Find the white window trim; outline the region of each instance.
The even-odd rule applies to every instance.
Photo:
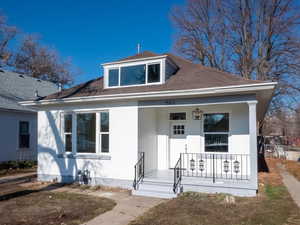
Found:
[[[81,155],[101,156],[102,155],[109,156],[111,155],[110,142],[110,135],[109,136],[109,152],[101,152],[101,134],[110,134],[110,133],[110,131],[106,132],[100,132],[101,114],[101,112],[109,112],[109,110],[96,110],[98,111],[92,110],[86,110],[82,111],[75,111],[69,112],[71,111],[61,112],[60,114],[60,118],[61,126],[60,124],[61,132],[61,136],[63,143],[63,149],[62,153],[64,154]],[[95,113],[96,115],[96,131],[95,129],[96,135],[96,140],[95,153],[83,152],[77,152],[77,114],[88,114],[90,113]],[[72,114],[72,133],[69,132],[65,133],[64,130],[64,115],[67,114]],[[72,151],[70,152],[66,152],[65,149],[65,134],[71,134],[72,140]],[[109,123],[109,131],[110,129],[110,121]]]
[[[231,139],[230,141],[231,133],[231,116],[232,112],[230,111],[206,111],[208,112],[203,112],[202,122],[203,140],[203,152],[209,154],[215,153],[222,154],[230,154],[231,150]],[[204,115],[207,114],[225,114],[223,113],[228,113],[229,125],[229,127],[228,132],[205,132],[204,129]],[[227,150],[226,152],[210,151],[206,151],[205,148],[205,135],[207,134],[226,134],[228,135],[228,139]]]
[[[140,86],[159,85],[163,83],[162,75],[163,77],[162,68],[162,61],[158,61],[156,62],[144,62],[136,64],[130,65],[123,65],[111,67],[107,68],[107,73],[106,71],[107,79],[107,89],[112,88],[120,88],[131,87]],[[139,65],[144,65],[146,66],[145,73],[145,83],[143,84],[123,85],[121,85],[121,68],[124,67],[134,66],[138,66]],[[148,82],[148,67],[149,65],[153,65],[155,64],[159,64],[160,66],[160,81],[158,82]],[[117,86],[109,86],[109,71],[114,69],[118,69],[118,76],[119,74],[118,81],[119,81]]]

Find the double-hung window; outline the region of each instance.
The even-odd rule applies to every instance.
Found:
[[[109,112],[100,112],[100,147],[101,145],[100,149],[101,153],[108,153],[109,151]]]
[[[204,114],[204,131],[205,147],[205,151],[208,152],[228,152],[228,148],[229,126],[229,113],[212,113],[208,114]]]
[[[29,126],[29,122],[27,121],[20,121],[19,124],[19,148],[29,148],[30,146],[30,137]]]
[[[64,146],[65,152],[72,152],[72,143],[74,142],[76,147],[73,151],[75,153],[109,153],[109,112],[88,112],[68,113],[64,113],[62,119],[63,117],[62,125],[63,132]],[[76,133],[72,133],[73,130]]]

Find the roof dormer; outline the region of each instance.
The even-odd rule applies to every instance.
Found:
[[[148,52],[144,52],[137,55],[118,61],[102,64],[104,68],[104,88],[116,88],[136,86],[155,85],[159,85],[164,84],[169,77],[173,75],[178,68],[176,64],[168,58],[168,55],[157,55],[153,53]]]

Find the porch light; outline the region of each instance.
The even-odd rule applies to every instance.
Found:
[[[201,120],[202,119],[203,111],[199,110],[199,108],[197,108],[193,111],[192,112],[193,120]]]
[[[224,162],[224,172],[227,173],[229,172],[229,162],[230,161],[226,160]]]
[[[192,159],[190,161],[190,170],[193,170],[191,171],[195,170],[195,161],[196,160]]]
[[[235,161],[234,162],[234,171],[235,173],[239,173],[240,164],[237,160]]]
[[[201,158],[201,160],[199,160],[199,170],[202,172],[204,169],[204,162]]]

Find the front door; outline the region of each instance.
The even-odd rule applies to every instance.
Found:
[[[180,156],[180,153],[184,153],[186,150],[186,123],[184,122],[171,122],[170,129],[170,135],[169,154],[169,168],[174,168],[174,167],[178,160]]]

